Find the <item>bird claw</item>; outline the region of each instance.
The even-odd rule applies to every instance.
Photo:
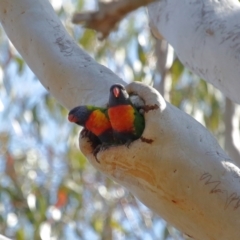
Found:
[[[81,131],[81,138],[88,138],[87,142],[91,143],[91,146],[93,150],[92,153],[98,163],[100,163],[100,162],[97,157],[97,154],[101,151],[103,151],[107,149],[112,145],[108,143],[101,143],[101,142],[98,137],[91,132],[85,128]]]
[[[110,145],[107,143],[102,143],[100,146],[100,151],[103,151],[108,149],[111,145]]]
[[[93,154],[97,162],[100,163],[100,162],[97,157],[97,154],[101,151],[107,150],[110,146],[109,144],[103,143],[101,144],[100,144],[96,147],[95,148],[93,151]]]
[[[83,128],[83,129],[80,134],[81,134],[81,138],[84,138],[88,137],[89,139],[89,131],[87,129]]]
[[[102,150],[101,145],[103,144],[99,144],[98,147],[97,145],[93,151],[93,154],[95,158],[95,159],[100,165],[100,162],[97,157],[97,154]]]
[[[129,148],[132,142],[132,140],[128,140],[124,145],[128,148]]]
[[[98,147],[94,149],[93,154],[95,158],[95,159],[100,165],[100,162],[97,157],[97,153],[101,150],[98,149]]]

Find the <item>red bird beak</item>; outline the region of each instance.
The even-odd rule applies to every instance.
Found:
[[[118,98],[120,93],[120,91],[118,87],[114,87],[116,88],[113,88],[113,93],[116,98]]]
[[[78,120],[79,119],[72,114],[70,114],[69,116],[68,114],[68,119],[71,123],[72,122],[76,123]]]

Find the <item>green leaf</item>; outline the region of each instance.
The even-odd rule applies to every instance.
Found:
[[[22,74],[24,69],[25,63],[23,59],[17,56],[13,59],[16,61],[16,62],[18,66],[18,74]]]
[[[85,29],[83,36],[79,39],[79,43],[87,50],[91,50],[92,52],[95,42],[96,38],[96,34],[95,31],[94,31],[90,29]]]
[[[140,62],[141,60],[142,65],[145,65],[147,61],[146,55],[144,51],[142,46],[138,43],[137,42],[138,55]]]
[[[174,61],[172,66],[170,70],[172,76],[173,84],[174,85],[176,85],[180,78],[183,73],[184,69],[184,67],[181,62],[180,62],[178,58],[177,57]]]
[[[25,240],[26,239],[24,230],[25,229],[21,228],[17,230],[16,235],[16,240]]]
[[[76,11],[80,11],[79,12],[83,10],[84,4],[84,0],[78,0],[77,3],[76,7]]]

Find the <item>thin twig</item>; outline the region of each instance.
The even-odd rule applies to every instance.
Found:
[[[83,24],[87,28],[93,29],[100,33],[101,35],[100,39],[102,40],[103,39],[107,37],[110,33],[116,26],[126,15],[132,11],[133,11],[140,7],[145,6],[152,2],[156,1],[158,0],[122,0],[120,1],[113,1],[108,3],[100,2],[99,3],[99,10],[97,11],[90,12],[76,13],[73,15],[72,22],[76,24]]]

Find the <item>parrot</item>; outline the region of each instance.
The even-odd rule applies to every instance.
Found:
[[[107,144],[112,142],[113,140],[113,133],[112,129],[107,113],[107,109],[93,106],[87,106],[81,105],[83,106],[78,106],[74,108],[70,111],[68,115],[68,119],[69,121],[77,124],[83,127],[93,134],[99,139],[101,143]]]
[[[131,102],[129,95],[126,90],[124,86],[120,84],[113,84],[110,89],[110,93],[108,105],[108,115],[113,131],[113,136],[119,143],[124,144],[129,147],[131,142],[141,137],[142,134],[145,127],[145,122],[144,117]]]

